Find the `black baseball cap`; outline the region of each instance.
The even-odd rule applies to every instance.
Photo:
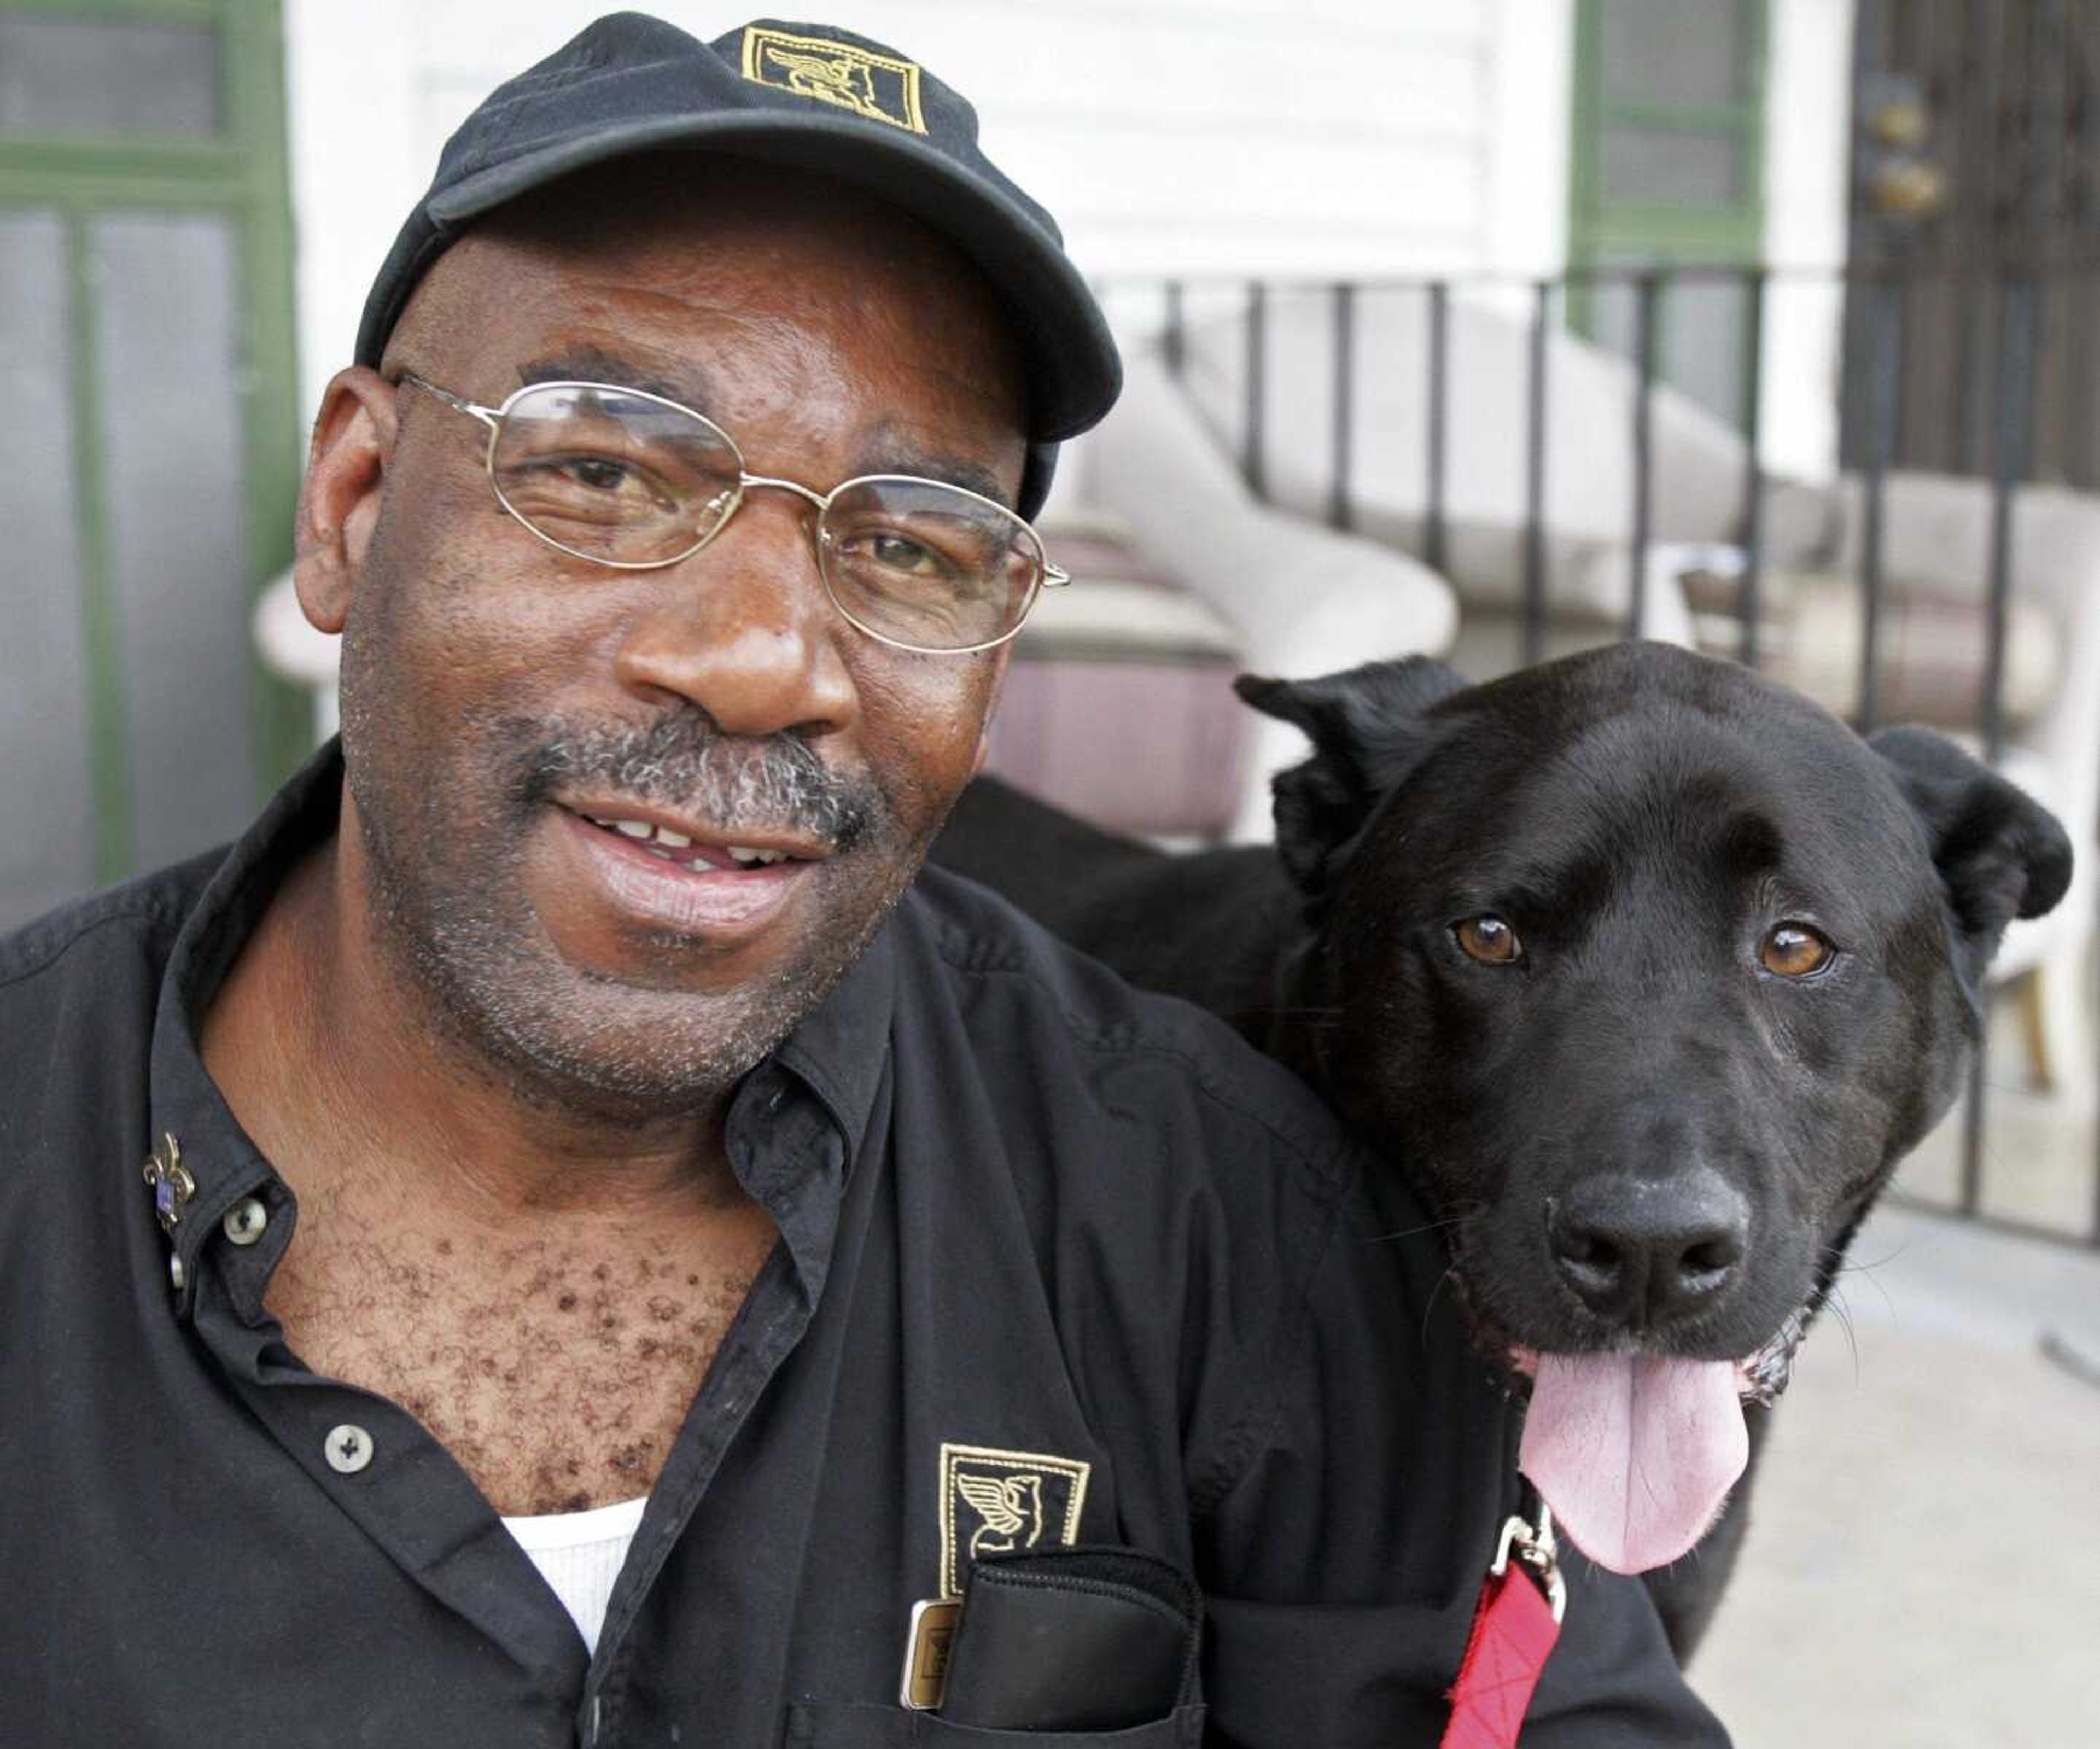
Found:
[[[628,11],[598,19],[558,51],[492,91],[446,143],[431,187],[406,221],[368,295],[358,335],[356,361],[377,369],[392,329],[421,276],[478,217],[578,169],[628,154],[691,148],[822,173],[859,187],[915,216],[948,239],[978,267],[1010,317],[1022,352],[1029,387],[1030,454],[1019,499],[1021,515],[1033,516],[1047,493],[1058,441],[1094,426],[1112,405],[1121,384],[1121,363],[1096,298],[1067,256],[1055,221],[982,153],[972,104],[915,62],[880,43],[831,25],[760,20],[704,44],[672,24]]]

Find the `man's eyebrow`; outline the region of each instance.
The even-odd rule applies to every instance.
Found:
[[[880,436],[862,451],[858,466],[862,474],[899,474],[937,480],[964,488],[1011,510],[1014,507],[1013,494],[995,470],[981,462]]]
[[[704,409],[711,398],[709,385],[703,373],[689,369],[677,378],[656,373],[632,360],[593,346],[580,346],[521,364],[518,373],[520,385],[567,381],[600,382],[651,394],[697,410]]]
[[[519,384],[568,381],[596,382],[649,393],[704,413],[711,398],[707,378],[699,370],[687,370],[680,379],[664,376],[602,348],[586,344],[525,363],[518,368]],[[993,469],[981,462],[924,448],[879,429],[862,450],[857,469],[860,475],[904,475],[942,481],[975,492],[1011,510],[1014,497]]]

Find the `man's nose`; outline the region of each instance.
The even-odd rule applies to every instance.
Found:
[[[620,684],[639,693],[668,694],[699,706],[726,735],[762,735],[793,729],[816,734],[845,727],[857,713],[857,691],[840,647],[844,638],[858,636],[832,606],[818,570],[811,533],[815,510],[785,492],[750,494],[712,542],[678,563],[646,575],[651,590],[622,638],[615,667]]]

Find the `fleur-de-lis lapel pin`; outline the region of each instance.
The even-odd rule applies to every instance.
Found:
[[[181,1162],[179,1145],[172,1133],[165,1133],[142,1170],[144,1181],[152,1186],[156,1215],[165,1233],[171,1236],[180,1222],[182,1210],[196,1194],[194,1179]]]

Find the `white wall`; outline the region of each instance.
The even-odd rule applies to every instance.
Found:
[[[1767,364],[1761,406],[1764,457],[1771,470],[1813,478],[1835,473],[1838,444],[1838,397],[1842,307],[1842,289],[1832,276],[1846,259],[1854,0],[1773,0],[1767,125],[1765,258],[1778,270],[1767,302]]]
[[[1075,259],[1096,276],[1165,274],[1339,277],[1438,269],[1549,272],[1564,255],[1571,0],[839,0],[820,12],[910,53],[973,99],[989,154],[1058,216]],[[586,0],[286,0],[303,397],[308,408],[350,353],[364,294],[402,219],[424,189],[443,139],[491,87],[555,48],[601,8]],[[691,0],[657,0],[654,10],[703,38],[736,27],[743,13]]]

